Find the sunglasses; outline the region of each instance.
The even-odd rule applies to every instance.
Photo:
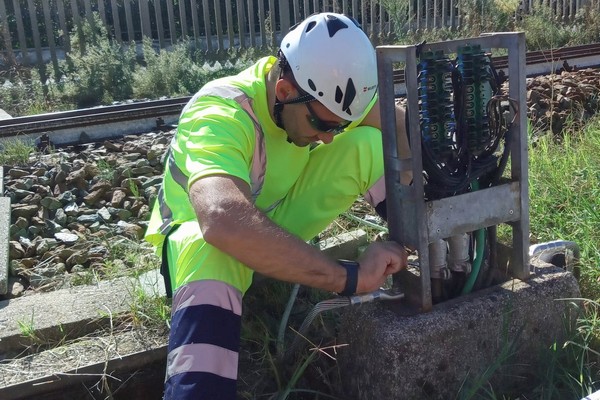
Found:
[[[335,135],[340,133],[352,122],[348,121],[344,121],[340,124],[333,123],[324,121],[317,116],[311,106],[309,101],[305,103],[310,115],[307,115],[307,118],[311,126],[316,130],[327,133],[332,133]]]

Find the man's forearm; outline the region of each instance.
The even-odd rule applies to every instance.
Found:
[[[237,178],[216,176],[204,178],[192,185],[190,197],[198,216],[202,232],[206,241],[261,274],[277,279],[332,291],[342,291],[346,280],[346,270],[315,248],[309,245],[299,238],[285,231],[274,223],[248,200],[246,183]]]

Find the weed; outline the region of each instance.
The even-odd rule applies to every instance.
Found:
[[[66,60],[60,63],[64,76],[58,84],[64,97],[76,103],[78,107],[87,107],[99,104],[106,104],[116,100],[122,100],[130,98],[133,92],[132,88],[133,74],[136,63],[135,45],[130,45],[122,48],[117,44],[109,41],[106,29],[97,13],[94,13],[91,24],[87,19],[80,25],[80,29],[73,33],[71,41],[73,50],[67,54]]]
[[[10,138],[0,141],[0,165],[12,166],[25,165],[28,163],[30,155],[35,152],[35,146],[31,141],[23,139],[18,138]]]
[[[22,336],[29,339],[34,343],[40,343],[41,341],[37,334],[37,331],[35,327],[34,320],[34,312],[32,311],[31,317],[28,321],[20,320],[17,321],[18,326]]]
[[[493,399],[497,398],[492,382],[494,377],[498,375],[504,369],[510,366],[511,359],[517,354],[519,339],[522,330],[511,336],[510,329],[511,322],[510,318],[512,310],[508,309],[503,314],[501,339],[502,341],[497,355],[493,362],[481,373],[465,379],[457,397],[458,400],[465,400],[485,398]]]
[[[597,205],[597,200],[600,193],[600,118],[596,117],[583,130],[563,134],[559,139],[549,135],[539,136],[534,145],[530,145],[529,156],[530,191],[530,220],[532,236],[532,243],[554,240],[558,238],[575,241],[581,249],[581,257],[582,275],[580,281],[582,293],[586,297],[593,299],[600,299],[600,285],[597,267],[600,263],[600,251],[598,247],[600,236],[597,228],[600,215]]]
[[[600,328],[599,303],[583,299],[562,299],[569,304],[568,312],[565,318],[565,329],[568,339],[560,343],[555,343],[543,352],[541,356],[543,368],[535,372],[539,384],[531,390],[531,397],[542,400],[576,398],[583,398],[598,389],[597,379],[598,375],[597,361],[599,356],[598,333]]]
[[[135,282],[132,292],[132,301],[130,304],[130,311],[131,321],[134,327],[144,327],[144,329],[150,329],[164,331],[170,327],[170,302],[163,296],[161,296],[157,293],[149,293],[147,288],[137,282]]]
[[[103,159],[101,159],[97,162],[97,166],[99,171],[98,177],[102,179],[107,181],[112,182],[115,176],[116,170],[114,165],[112,165],[107,161]]]
[[[550,8],[546,6],[537,6],[528,14],[523,16],[520,26],[526,33],[527,49],[555,49],[567,45],[571,39],[571,31],[570,27],[564,24],[558,19]]]

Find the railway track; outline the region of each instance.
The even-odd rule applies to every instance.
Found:
[[[39,141],[42,134],[56,146],[99,141],[119,137],[130,134],[138,134],[156,129],[162,129],[176,123],[180,111],[191,97],[188,96],[163,100],[158,100],[69,111],[44,114],[0,120],[0,140],[16,136]],[[549,74],[561,69],[582,68],[600,65],[600,43],[595,44],[556,49],[531,52],[526,54],[527,76]],[[403,95],[404,73],[402,69],[394,72],[394,81],[397,86],[396,93]],[[492,57],[494,65],[497,70],[505,69],[508,64],[508,56]]]

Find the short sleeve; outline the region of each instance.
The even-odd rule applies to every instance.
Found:
[[[235,176],[250,184],[249,172],[254,148],[255,137],[253,123],[248,115],[235,101],[212,97],[200,98],[200,99],[181,116],[176,139],[173,149],[176,163],[188,177],[188,189],[197,180],[206,176],[220,174]]]

